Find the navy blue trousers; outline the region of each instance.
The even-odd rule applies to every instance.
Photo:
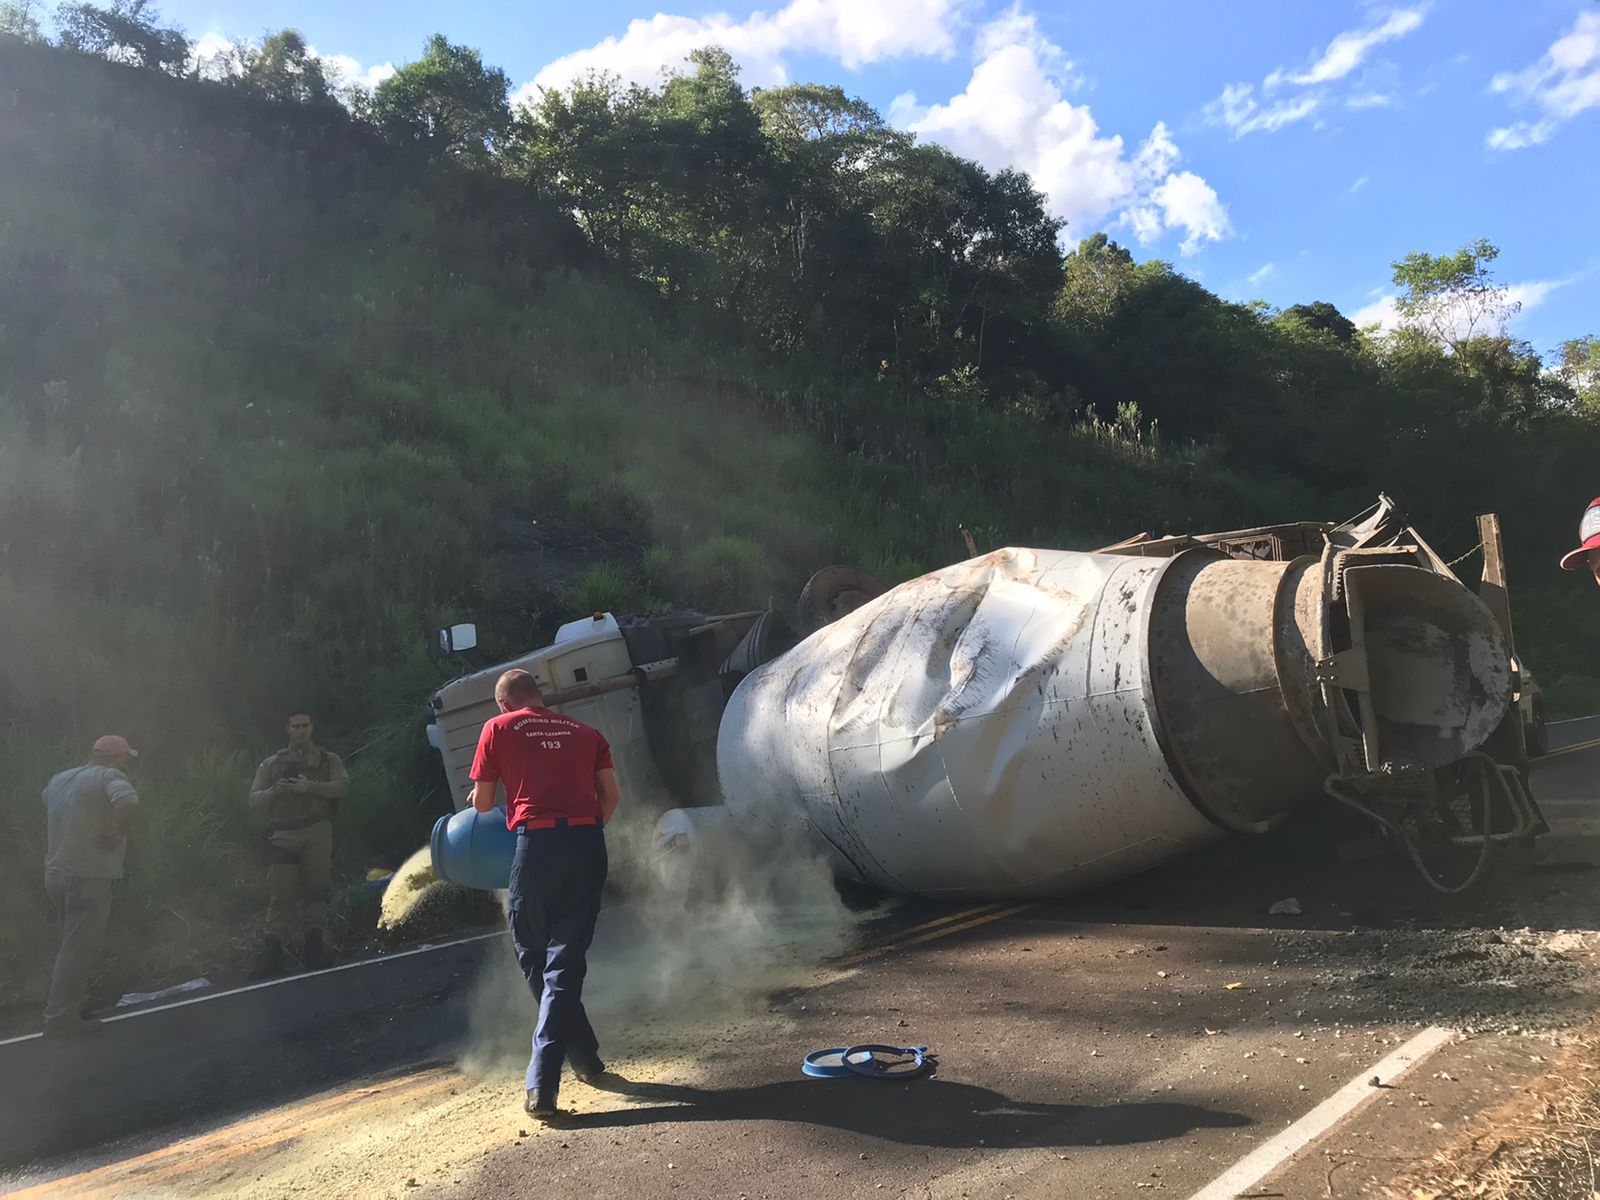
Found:
[[[525,1087],[553,1100],[557,1092],[563,1063],[569,1055],[581,1065],[598,1059],[598,1042],[582,1005],[582,989],[587,969],[586,955],[592,940],[608,866],[604,835],[599,825],[527,831],[518,836],[509,885],[508,920],[518,963],[540,1007]]]

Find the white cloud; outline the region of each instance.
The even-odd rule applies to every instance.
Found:
[[[1592,108],[1600,107],[1600,13],[1582,12],[1571,30],[1553,43],[1542,58],[1522,71],[1496,74],[1489,85],[1492,92],[1508,95],[1514,104],[1532,106],[1540,112],[1536,120],[1522,120],[1490,131],[1485,140],[1490,148],[1498,150],[1518,149],[1545,143],[1563,123]]]
[[[790,0],[772,13],[757,12],[740,21],[720,13],[700,18],[663,14],[631,21],[623,34],[551,62],[512,95],[513,104],[536,99],[542,89],[561,89],[592,73],[610,73],[626,83],[655,84],[664,70],[679,67],[691,51],[711,45],[722,46],[742,66],[744,83],[768,87],[788,81],[788,63],[793,56],[811,54],[831,58],[852,69],[900,57],[949,57],[956,51],[956,33],[964,23],[967,0],[872,0],[871,4],[845,0]]]
[[[1253,84],[1246,82],[1227,84],[1219,96],[1204,107],[1203,115],[1209,124],[1227,128],[1235,139],[1256,132],[1274,132],[1314,116],[1330,98],[1337,100],[1334,86],[1358,69],[1376,47],[1403,36],[1420,27],[1426,15],[1426,4],[1394,11],[1373,27],[1339,33],[1306,69],[1296,72],[1277,67],[1264,78],[1259,101]],[[1354,110],[1388,107],[1393,103],[1393,94],[1365,84],[1342,98],[1345,107]],[[1281,99],[1269,100],[1266,94],[1289,83],[1308,90]]]
[[[1263,107],[1255,100],[1253,84],[1241,83],[1226,86],[1219,97],[1205,106],[1204,115],[1211,124],[1227,126],[1235,138],[1257,131],[1272,132],[1311,116],[1321,104],[1321,96],[1311,93]]]
[[[1504,300],[1517,311],[1510,315],[1508,323],[1513,324],[1546,300],[1551,292],[1575,280],[1569,279],[1536,280],[1507,285]],[[1396,295],[1377,289],[1371,295],[1376,297],[1372,302],[1357,310],[1350,318],[1360,329],[1375,324],[1385,333],[1391,332],[1402,324],[1396,302]],[[1469,318],[1464,310],[1455,322],[1456,333],[1466,333]],[[1486,332],[1480,328],[1477,333]]]
[[[1396,304],[1396,295],[1382,295],[1379,299],[1360,308],[1350,315],[1350,320],[1359,328],[1365,328],[1376,325],[1386,334],[1399,326],[1400,320]]]
[[[355,58],[345,55],[319,55],[313,47],[308,50],[323,63],[332,83],[338,88],[358,85],[369,90],[396,74],[397,69],[392,62],[365,67]]]
[[[1286,82],[1307,87],[1340,80],[1357,68],[1377,46],[1410,33],[1422,24],[1425,14],[1425,7],[1393,11],[1379,24],[1368,29],[1343,32],[1334,37],[1320,56],[1304,72],[1292,73],[1279,68],[1270,73],[1264,81],[1269,90]]]
[[[1253,286],[1258,286],[1275,271],[1275,264],[1270,261],[1248,276],[1248,283]]]
[[[1353,182],[1350,186],[1347,194],[1354,194],[1363,188],[1369,181],[1369,176],[1363,175]]]
[[[189,68],[205,79],[215,80],[223,78],[230,71],[228,56],[233,47],[233,41],[219,32],[210,31],[195,41],[190,47]]]
[[[1181,253],[1188,255],[1195,253],[1204,241],[1219,241],[1232,231],[1226,208],[1221,203],[1214,189],[1193,172],[1185,171],[1167,175],[1151,194],[1151,200],[1160,213],[1163,226],[1168,229],[1182,229],[1186,235],[1180,246]],[[1146,244],[1155,239],[1147,233],[1140,236]]]
[[[358,85],[369,89],[396,73],[396,67],[390,62],[365,68],[356,58],[346,55],[324,55],[308,44],[306,48],[309,56],[320,61],[331,84],[337,89]],[[220,81],[238,69],[232,55],[236,42],[220,32],[210,31],[195,41],[191,49],[190,66],[203,78]]]
[[[964,90],[943,103],[922,105],[911,92],[896,97],[889,110],[893,121],[924,139],[938,143],[993,170],[1010,167],[1026,171],[1046,197],[1052,214],[1064,218],[1074,236],[1109,218],[1130,227],[1141,242],[1151,243],[1168,231],[1183,232],[1182,253],[1189,254],[1231,232],[1227,211],[1210,185],[1191,171],[1174,172],[1181,155],[1166,125],[1160,122],[1130,156],[1121,136],[1104,136],[1088,107],[1071,103],[1066,97],[1074,82],[1072,65],[1060,48],[1042,35],[1033,16],[1016,7],[980,30],[976,42],[978,61]]]

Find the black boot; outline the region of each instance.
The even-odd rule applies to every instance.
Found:
[[[333,957],[325,947],[323,931],[319,929],[311,929],[306,932],[301,959],[306,970],[320,970],[332,965]]]
[[[525,1111],[534,1118],[546,1123],[560,1123],[568,1115],[557,1107],[555,1093],[530,1089],[526,1092]]]
[[[248,972],[247,979],[254,981],[263,980],[282,974],[286,967],[286,951],[280,939],[274,935],[267,935],[263,940],[254,964]]]
[[[574,1074],[581,1082],[593,1086],[603,1082],[608,1073],[606,1067],[598,1055],[580,1056],[568,1054]]]

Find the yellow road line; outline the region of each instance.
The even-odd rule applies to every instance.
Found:
[[[885,953],[925,943],[1023,913],[1038,906],[1036,902],[1027,902],[975,916],[912,936],[871,947],[835,961],[839,966],[854,966]],[[975,913],[982,910],[969,910]]]
[[[899,932],[898,938],[954,923],[1000,907],[997,903],[973,906],[945,916],[928,921]]]
[[[1596,738],[1548,751],[1532,761],[1539,762],[1551,758],[1583,750],[1600,747],[1600,738]]]

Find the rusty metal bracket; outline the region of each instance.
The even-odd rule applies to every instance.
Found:
[[[1363,693],[1371,693],[1371,683],[1367,659],[1363,650],[1357,646],[1319,660],[1315,665],[1315,678],[1318,683],[1344,688]]]

